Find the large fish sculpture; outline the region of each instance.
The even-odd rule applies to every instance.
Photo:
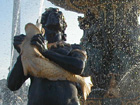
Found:
[[[29,74],[33,76],[38,77],[46,78],[50,80],[56,81],[57,80],[70,80],[68,81],[76,82],[80,84],[82,88],[83,96],[84,100],[88,99],[87,98],[87,97],[91,91],[91,87],[93,86],[90,76],[88,77],[83,77],[79,75],[76,75],[67,71],[55,63],[46,58],[38,51],[37,47],[30,45],[31,38],[35,35],[41,33],[38,27],[31,23],[28,23],[25,27],[26,36],[24,40],[20,46],[19,46],[21,50],[20,55],[21,53],[21,59],[23,67],[24,73],[24,75],[28,75]]]

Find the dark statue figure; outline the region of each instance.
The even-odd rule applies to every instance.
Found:
[[[59,9],[55,8],[48,8],[42,15],[42,17],[41,22],[45,31],[45,37],[44,37],[40,34],[34,36],[31,41],[31,45],[37,46],[39,50],[42,54],[45,57],[54,62],[63,68],[74,74],[80,75],[84,72],[83,71],[85,64],[86,58],[85,54],[83,54],[84,50],[83,49],[80,45],[74,44],[72,45],[64,43],[59,43],[66,41],[66,35],[64,32],[67,26],[62,13]],[[9,74],[7,80],[7,85],[10,90],[15,91],[19,89],[25,81],[29,78],[31,79],[31,83],[29,88],[28,97],[28,105],[79,105],[80,103],[78,97],[78,93],[76,83],[75,83],[65,80],[50,81],[50,80],[44,78],[40,78],[34,77],[30,75],[26,76],[24,76],[22,63],[21,60],[21,56],[20,54],[13,68]],[[14,46],[16,50],[20,53],[20,49],[18,46],[21,44],[25,37],[25,35],[21,34],[23,35],[15,36],[14,39]],[[48,42],[48,50],[45,49],[46,43],[45,45],[45,40],[49,41]]]

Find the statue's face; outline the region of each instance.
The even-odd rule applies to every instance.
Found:
[[[47,20],[46,24],[47,28],[51,30],[60,31],[64,30],[64,24],[66,24],[64,20],[64,17],[62,13],[63,12],[57,11],[50,13]]]
[[[65,31],[66,25],[63,14],[61,13],[63,12],[57,11],[52,11],[54,12],[50,13],[47,19],[46,25],[47,29],[50,29],[47,31],[52,31],[50,32],[54,31],[54,33],[49,33],[51,34],[46,33],[47,37],[48,43],[52,43],[57,41],[61,41],[62,39],[62,38],[61,34],[58,33],[62,32],[64,29]]]

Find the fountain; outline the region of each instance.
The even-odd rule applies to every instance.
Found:
[[[138,19],[140,6],[140,0],[47,0],[56,5],[69,10],[84,14],[84,17],[78,17],[79,25],[84,32],[83,36],[81,40],[81,44],[85,47],[88,55],[88,59],[85,70],[84,75],[91,75],[93,82],[94,86],[90,95],[87,100],[84,104],[91,105],[95,105],[93,104],[100,105],[140,105],[140,90],[139,86],[140,82],[140,65],[139,67],[140,61],[139,62],[140,54],[140,43],[138,39],[139,37],[140,31],[138,23]],[[82,98],[81,100],[81,105],[83,105]]]
[[[81,40],[81,44],[85,47],[88,55],[88,59],[85,70],[84,75],[91,75],[94,85],[92,92],[85,103],[83,101],[81,97],[81,105],[85,104],[88,105],[95,105],[93,104],[100,105],[140,105],[140,70],[140,60],[139,62],[140,54],[140,46],[139,37],[140,31],[138,23],[139,9],[140,0],[48,0],[56,5],[69,10],[84,14],[84,17],[78,17],[79,25],[84,32],[83,36]],[[19,25],[19,13],[17,10],[17,19],[14,21]],[[16,2],[15,5],[18,4],[18,5],[21,3]],[[15,28],[12,30],[17,30],[15,25]],[[43,0],[42,1],[40,5],[42,5]],[[17,1],[21,0],[14,0]],[[14,35],[16,34],[11,34]]]

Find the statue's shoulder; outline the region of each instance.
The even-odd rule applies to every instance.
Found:
[[[76,52],[77,53],[78,51],[78,53],[83,55],[83,58],[82,59],[86,60],[87,59],[87,55],[86,51],[83,47],[82,45],[78,44],[73,44],[71,45],[72,49],[71,53],[75,53]]]

